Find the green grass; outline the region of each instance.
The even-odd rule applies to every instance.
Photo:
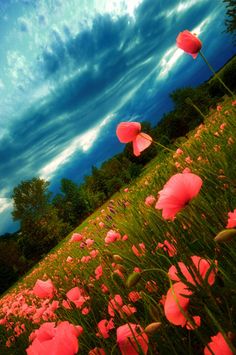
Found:
[[[228,213],[236,208],[236,122],[235,111],[230,99],[225,99],[222,111],[212,111],[203,126],[189,133],[188,137],[172,149],[182,148],[184,154],[175,159],[170,152],[162,151],[147,165],[138,179],[129,188],[129,192],[120,191],[113,196],[115,213],[108,211],[108,202],[82,223],[75,231],[83,234],[84,239],[91,238],[95,243],[89,248],[80,249],[80,243],[69,243],[72,232],[22,279],[7,292],[0,300],[0,320],[7,316],[7,323],[0,326],[0,354],[24,354],[30,343],[28,338],[31,332],[45,322],[67,320],[75,325],[81,325],[85,331],[79,338],[80,354],[87,354],[95,347],[105,348],[106,354],[120,354],[116,341],[116,328],[128,322],[139,324],[144,328],[149,324],[156,321],[161,322],[161,326],[149,339],[149,347],[148,354],[203,354],[203,350],[211,337],[220,331],[234,352],[235,344],[227,334],[236,332],[236,282],[236,241],[232,240],[218,245],[213,238],[227,225]],[[186,327],[175,326],[166,319],[161,301],[172,283],[167,274],[170,267],[181,261],[190,267],[192,255],[200,256],[212,262],[217,260],[217,274],[215,283],[210,287],[206,281],[198,285],[189,285],[193,291],[188,310],[188,317],[191,323],[192,316],[201,316],[201,326],[194,330],[187,330]],[[167,221],[162,218],[161,212],[152,206],[147,207],[144,202],[147,196],[152,195],[156,197],[169,178],[187,167],[202,178],[203,185],[198,196],[191,201],[176,217],[175,221]],[[24,304],[40,308],[45,300],[37,297],[30,293],[37,279],[46,280],[50,278],[57,290],[53,300],[59,300],[59,307],[51,318],[44,313],[35,321],[32,314],[22,313]],[[114,319],[115,328],[109,331],[109,337],[105,339],[96,335],[98,332],[97,323],[103,319],[109,320],[108,301],[117,294],[121,295],[124,304],[136,308],[136,312],[130,316],[116,312]],[[66,293],[75,286],[82,287],[90,298],[86,304],[89,310],[89,314],[82,314],[81,309],[74,306],[70,309],[64,308],[62,302],[67,299]],[[127,241],[119,240],[108,245],[103,242],[109,229],[117,231],[123,236],[128,235]],[[126,286],[127,278],[137,266],[142,271],[141,278],[131,289]],[[165,240],[171,242],[177,248],[177,254],[171,257],[162,248],[156,249],[157,245]],[[134,244],[137,248],[140,242],[145,244],[146,252],[140,257],[135,256],[131,248]],[[98,251],[98,255],[87,263],[77,262],[84,256],[88,256],[93,249]],[[26,329],[21,335],[15,337],[14,328],[16,324],[24,324]],[[138,291],[141,298],[135,303],[128,298],[131,291]],[[99,280],[95,279],[95,268],[102,264],[103,274]],[[102,284],[106,285],[110,292],[104,294],[101,289]],[[114,254],[122,258],[120,262],[115,262]],[[188,156],[192,159],[191,165],[185,161]],[[114,270],[121,270],[123,278],[118,275]],[[148,289],[147,285],[154,282],[156,286]],[[98,226],[101,220],[105,225],[104,229]],[[72,262],[65,261],[69,255],[73,258]],[[225,127],[221,132],[220,125],[226,123]],[[7,347],[6,342],[10,340],[11,347]],[[126,202],[127,206],[122,205],[121,201]],[[182,274],[181,281],[186,282]]]

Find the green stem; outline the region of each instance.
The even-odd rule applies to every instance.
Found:
[[[230,94],[233,98],[234,97],[234,93],[229,89],[220,77],[215,71],[208,61],[207,60],[201,51],[199,51],[199,53],[207,65],[214,75],[220,82],[224,87]]]
[[[142,135],[142,133],[139,134],[143,136],[142,137],[149,141],[150,141],[155,144],[160,146],[166,150],[170,151],[172,153],[175,151],[173,150],[169,148],[168,148],[160,143],[156,141],[152,140],[154,139],[149,139],[146,137]]]
[[[194,107],[193,108],[203,117],[204,121],[205,119],[206,118],[197,105],[194,104],[191,98],[187,97],[189,98],[186,98],[185,102],[190,105]]]

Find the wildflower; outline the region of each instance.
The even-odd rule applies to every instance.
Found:
[[[201,42],[197,37],[187,30],[184,31],[179,33],[179,34],[176,39],[177,47],[181,49],[192,56],[195,59],[197,56],[202,47],[202,43]]]
[[[79,287],[74,287],[66,293],[67,298],[72,302],[75,304],[76,308],[81,308],[85,302],[89,299],[91,298],[89,296],[84,296],[84,291],[78,288]]]
[[[56,328],[54,322],[43,323],[40,328],[31,333],[30,338],[31,342],[33,340],[32,344],[26,349],[27,355],[49,355],[51,354],[58,355],[62,354],[73,355],[77,353],[79,349],[78,337],[82,331],[82,327],[78,328],[72,324],[67,321],[61,322]]]
[[[228,217],[228,222],[226,228],[232,228],[236,227],[236,208],[233,212],[229,212],[228,215],[229,219]]]
[[[156,200],[156,198],[152,195],[148,195],[150,196],[146,197],[145,201],[145,205],[148,206],[152,206]]]
[[[212,340],[209,344],[208,342],[208,347],[210,347],[211,351],[206,347],[204,349],[204,355],[209,355],[213,353],[215,354],[213,355],[233,355],[233,353],[229,347],[223,336],[219,331],[215,336],[211,337]]]
[[[178,325],[182,325],[180,326],[184,327],[187,321],[187,311],[190,299],[185,296],[190,296],[192,293],[183,282],[177,282],[168,290],[164,306],[164,310],[166,318],[173,324]]]
[[[78,233],[74,233],[71,238],[70,241],[71,242],[75,242],[80,241],[84,238],[83,237],[82,235]]]
[[[107,234],[105,238],[105,243],[110,244],[108,243],[112,243],[120,239],[121,239],[121,237],[120,233],[113,230],[109,230],[107,233]]]
[[[177,251],[174,245],[168,242],[168,240],[166,240],[162,243],[159,242],[157,246],[157,250],[159,248],[163,248],[164,251],[168,253],[169,257],[174,257],[172,256],[176,255]]]
[[[115,327],[114,324],[112,317],[109,321],[105,319],[102,320],[98,323],[98,327],[99,333],[95,334],[98,336],[102,336],[105,339],[109,338],[109,331]]]
[[[162,209],[162,218],[167,219],[174,220],[176,214],[186,206],[189,202],[191,200],[198,195],[202,185],[202,179],[198,176],[192,173],[179,173],[172,176],[161,191],[159,191],[159,198],[155,206],[156,209]]]
[[[137,343],[138,343],[142,350],[142,353],[146,355],[148,350],[148,337],[144,332],[140,325],[130,323],[121,326],[117,328],[117,342],[122,355],[136,355],[140,354]]]
[[[132,250],[134,254],[138,257],[142,256],[144,255],[146,250],[145,245],[144,243],[139,243],[139,247],[141,251],[139,251],[137,247],[134,245],[132,246]]]
[[[33,288],[33,293],[37,296],[41,298],[52,298],[54,294],[55,288],[54,290],[54,286],[51,280],[51,279],[46,280],[48,281],[43,281],[39,279],[38,279],[35,284]]]
[[[139,156],[141,152],[150,146],[152,142],[152,138],[147,134],[141,132],[141,124],[138,122],[122,122],[117,126],[116,133],[118,138],[121,143],[127,143],[132,142],[133,144],[133,152],[135,156]]]
[[[181,272],[188,282],[194,285],[196,285],[196,283],[201,284],[201,280],[199,280],[198,274],[200,274],[201,278],[204,280],[208,274],[208,277],[207,281],[209,285],[213,285],[215,281],[216,270],[214,268],[210,271],[209,276],[208,272],[211,266],[210,262],[205,259],[204,259],[199,256],[192,256],[191,259],[194,265],[194,268],[190,265],[187,269],[187,267],[183,262],[179,262],[178,265],[181,271]],[[168,274],[171,279],[175,281],[180,281],[176,267],[174,265],[169,268]],[[190,272],[189,270],[191,270],[191,274]],[[193,273],[194,277],[192,275]]]
[[[89,351],[88,355],[106,355],[105,350],[102,348],[97,348],[97,347]]]
[[[99,265],[95,270],[96,279],[99,280],[97,279],[101,279],[100,278],[103,274],[103,269],[101,265]]]

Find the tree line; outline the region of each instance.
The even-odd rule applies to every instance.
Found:
[[[127,144],[123,152],[118,154],[106,161],[99,167],[93,166],[90,175],[84,177],[84,182],[80,185],[69,179],[65,178],[61,179],[60,190],[55,196],[49,191],[50,183],[37,177],[23,181],[14,188],[12,195],[14,207],[12,212],[13,220],[20,222],[20,230],[12,234],[7,233],[0,237],[0,294],[4,291],[64,238],[84,220],[121,188],[133,181],[141,172],[144,166],[159,153],[161,148],[152,144],[140,157],[134,157],[131,144]],[[218,81],[213,78],[195,88],[189,87],[179,89],[170,94],[174,104],[174,109],[163,116],[160,122],[153,128],[149,122],[142,122],[142,130],[153,137],[157,141],[166,146],[171,146],[177,138],[184,136],[201,123],[211,107],[214,107],[225,94],[224,89]],[[224,67],[219,74],[233,92],[236,84],[236,58],[234,57]]]

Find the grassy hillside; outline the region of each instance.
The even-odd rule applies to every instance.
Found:
[[[172,152],[163,151],[148,164],[135,184],[118,193],[74,231],[81,240],[71,242],[72,233],[19,282],[0,299],[0,354],[25,354],[28,347],[28,354],[52,354],[47,346],[57,347],[60,351],[55,354],[75,354],[79,348],[79,354],[195,354],[211,354],[215,351],[211,341],[215,341],[222,354],[230,354],[236,351],[235,337],[236,331],[236,260],[236,213],[232,218],[232,229],[227,228],[226,237],[233,236],[230,240],[218,242],[214,240],[215,236],[227,227],[229,215],[236,209],[236,111],[231,99],[225,99],[222,105],[211,111],[203,124],[177,143]],[[154,208],[161,190],[169,179],[187,168],[186,174],[195,174],[202,179],[202,187],[193,199],[187,196],[194,188],[192,182],[183,186],[177,183],[170,189],[176,205],[181,205],[182,197],[186,196],[186,201],[173,220],[163,218],[161,210]],[[49,281],[36,287],[37,280]],[[83,328],[75,328],[62,320]],[[40,328],[40,332],[31,333]],[[43,330],[42,324],[48,328]]]

